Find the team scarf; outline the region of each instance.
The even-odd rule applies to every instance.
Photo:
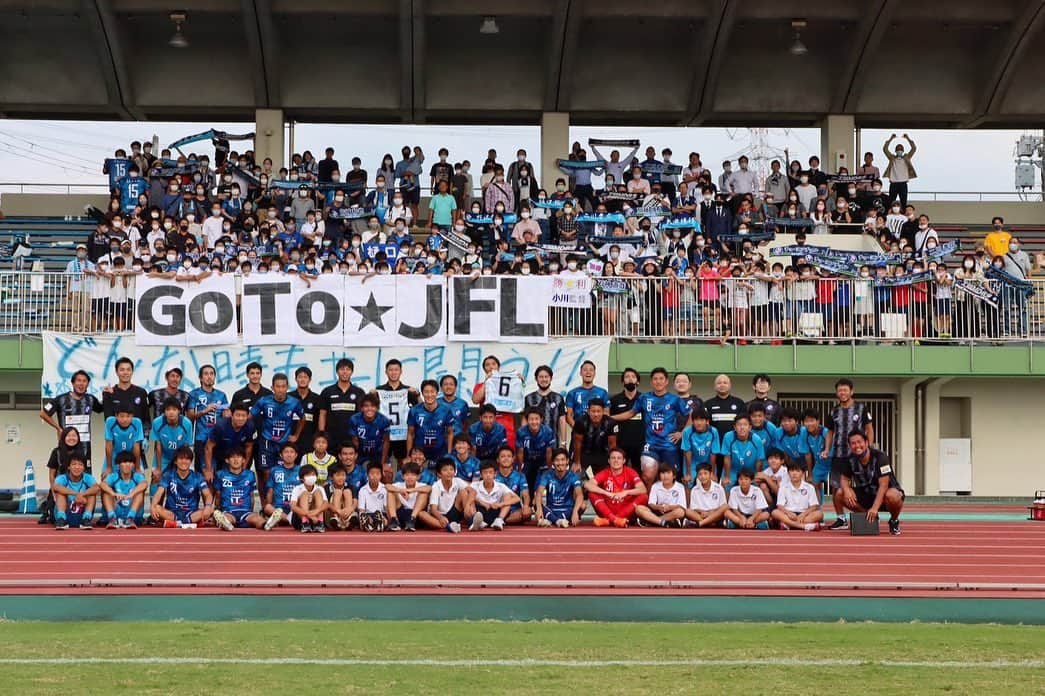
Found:
[[[468,237],[459,234],[455,231],[447,230],[439,230],[439,236],[452,246],[462,251],[466,250],[471,241]]]
[[[996,295],[990,291],[990,289],[978,283],[974,283],[963,280],[957,280],[953,283],[955,289],[972,297],[980,300],[995,308],[998,306]]]
[[[734,233],[722,234],[718,235],[717,240],[726,243],[732,242],[741,243],[746,240],[757,242],[765,241],[775,239],[775,233],[771,231],[765,231],[761,232],[750,232],[746,234]]]
[[[769,250],[772,256],[807,256],[819,254],[829,250],[829,247],[816,246],[812,245],[790,245],[792,246],[773,247]]]
[[[872,183],[875,178],[873,174],[849,174],[845,175],[837,174],[827,176],[827,181],[830,183],[843,184],[855,183],[856,184]]]
[[[960,242],[956,240],[951,240],[931,250],[923,250],[921,256],[929,260],[935,260],[955,253],[960,250]]]
[[[985,277],[994,280],[1000,281],[1006,285],[1010,285],[1019,290],[1028,298],[1034,296],[1034,287],[1031,281],[1019,278],[1005,271],[989,266],[984,272]]]
[[[836,260],[824,257],[810,257],[808,260],[810,264],[817,268],[841,275],[852,277],[858,276],[858,269],[848,262]]]
[[[626,220],[625,216],[619,213],[584,213],[577,216],[577,222],[608,223],[625,224]]]
[[[896,277],[895,276],[875,279],[874,285],[878,287],[893,287],[908,286],[933,280],[933,273],[929,271],[923,271],[918,273],[906,274],[902,276]]]
[[[599,196],[600,202],[615,201],[621,201],[635,204],[639,203],[643,200],[644,195],[640,193],[632,193],[616,191],[603,191]]]
[[[638,246],[646,243],[646,237],[642,235],[623,236],[619,237],[599,235],[593,235],[588,238],[588,242],[593,245],[599,246],[609,244],[625,245],[629,244],[637,247]]]
[[[639,163],[644,174],[652,174],[672,176],[681,174],[683,169],[681,165],[673,164],[666,164],[658,162],[654,163]]]
[[[630,290],[627,279],[615,277],[601,277],[594,279],[595,283],[595,289],[601,293],[614,295],[627,294]]]
[[[605,167],[606,162],[600,159],[598,160],[582,161],[562,159],[558,159],[557,164],[561,169],[573,171],[578,170],[588,170],[601,169]]]
[[[332,207],[328,208],[328,217],[333,219],[346,220],[354,220],[366,218],[373,214],[373,208],[360,206],[342,207]]]
[[[238,165],[230,163],[226,165],[226,170],[234,176],[238,176],[245,180],[251,187],[260,187],[261,183],[260,178],[256,176],[248,170],[239,168]]]
[[[693,216],[676,216],[666,221],[662,221],[659,225],[659,229],[692,229],[696,232],[701,231],[701,225],[699,219]]]
[[[243,134],[232,134],[222,131],[211,129],[206,131],[181,138],[168,145],[166,149],[179,149],[186,145],[207,140],[211,141],[222,140],[233,141],[253,139],[256,137],[254,132]]]
[[[669,217],[672,213],[671,209],[660,206],[651,206],[649,207],[645,207],[633,209],[629,211],[625,211],[627,217]]]
[[[475,225],[493,225],[494,214],[481,214],[467,213],[464,219],[469,223]],[[519,218],[515,213],[505,213],[501,214],[503,219],[503,224],[508,225],[515,224]]]
[[[630,140],[628,139],[612,139],[588,138],[588,144],[592,146],[619,147],[638,147],[641,142],[637,139]]]
[[[527,247],[527,251],[532,251],[543,256],[558,254],[577,254],[578,248],[576,244],[541,244],[539,245],[531,245]]]
[[[790,218],[774,217],[766,220],[766,226],[772,226],[790,228],[811,228],[815,225],[812,220],[807,218]]]
[[[535,199],[531,199],[530,203],[532,207],[553,210],[560,210],[568,203],[576,205],[576,199],[564,198],[562,199],[547,199],[543,200]]]

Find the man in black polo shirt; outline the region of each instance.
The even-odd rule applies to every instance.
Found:
[[[271,395],[272,391],[261,384],[262,372],[262,366],[256,362],[252,362],[246,366],[246,374],[248,381],[246,386],[236,391],[232,396],[230,406],[236,404],[243,404],[249,409],[259,400],[265,396]]]
[[[853,400],[854,387],[853,382],[846,378],[840,378],[835,385],[838,403],[832,410],[827,424],[828,430],[824,447],[832,455],[832,462],[830,480],[830,493],[839,487],[839,474],[841,467],[845,466],[850,456],[849,437],[853,432],[863,432],[869,444],[874,442],[874,426],[870,412],[866,405]],[[844,510],[838,503],[836,497],[834,507],[838,518],[828,529],[844,529],[846,525]]]
[[[888,456],[882,451],[872,448],[869,439],[863,431],[855,430],[848,437],[849,456],[839,465],[840,485],[834,492],[833,498],[837,509],[847,509],[855,513],[865,513],[869,522],[875,521],[881,508],[885,507],[890,512],[889,529],[892,535],[900,535],[900,523],[899,518],[905,499],[905,493],[899,485]],[[839,518],[844,524],[830,528],[844,529],[849,526],[844,514]]]
[[[718,432],[720,441],[722,441],[728,433],[733,431],[734,420],[740,415],[746,414],[746,405],[743,400],[731,395],[731,378],[723,373],[715,377],[714,386],[715,396],[704,401],[704,408],[710,416],[711,424]],[[723,455],[716,455],[716,477],[721,476],[723,465]]]
[[[630,411],[636,413],[631,419],[618,423],[617,446],[625,451],[629,465],[637,471],[641,471],[641,458],[645,437],[645,426],[640,412],[635,412],[634,405],[640,393],[638,387],[640,379],[639,373],[634,368],[624,368],[621,377],[624,391],[611,397],[609,410],[612,417]]]
[[[365,393],[360,387],[353,385],[351,379],[354,372],[354,362],[347,358],[340,358],[336,364],[337,382],[323,389],[319,396],[319,410],[318,429],[327,432],[330,438],[330,450],[335,453],[343,442],[351,442],[352,434],[349,429],[349,419],[359,411]]]
[[[752,384],[755,397],[745,405],[749,408],[756,404],[761,405],[764,409],[766,418],[775,425],[779,425],[781,417],[779,403],[768,397],[772,387],[771,378],[766,374],[758,374],[753,377]]]
[[[575,420],[573,431],[573,472],[581,474],[590,468],[593,474],[597,474],[608,466],[609,451],[617,447],[618,424],[606,414],[606,405],[600,398],[595,398],[588,402],[588,409],[586,413]]]
[[[303,457],[312,451],[313,445],[313,438],[317,430],[320,399],[320,395],[311,390],[310,385],[312,376],[312,372],[310,368],[303,366],[295,369],[295,377],[297,388],[294,394],[302,404],[304,424],[295,443],[298,449],[299,457]]]

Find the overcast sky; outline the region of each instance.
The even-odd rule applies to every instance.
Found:
[[[249,132],[254,124],[234,123],[198,123],[43,121],[0,120],[0,181],[7,182],[105,184],[100,162],[117,148],[158,135],[162,147],[178,138],[213,127],[232,132]],[[449,148],[452,162],[469,159],[477,172],[489,147],[496,148],[501,162],[508,163],[518,148],[525,148],[536,165],[540,167],[539,127],[295,124],[294,151],[310,150],[320,158],[326,145],[334,146],[344,168],[354,154],[361,157],[366,168],[372,171],[386,152],[398,159],[402,144],[421,145],[432,162],[440,145]],[[909,132],[919,147],[915,162],[919,177],[911,186],[916,191],[1014,191],[1013,169],[1014,145],[1023,130],[985,131],[920,130]],[[674,162],[685,163],[689,151],[700,151],[704,163],[718,173],[722,161],[752,149],[752,134],[748,129],[702,128],[609,128],[572,127],[570,139],[585,143],[589,137],[636,138],[660,151],[665,145],[674,151]],[[764,144],[767,156],[781,155],[785,149],[804,163],[810,154],[820,154],[818,129],[775,129],[755,137],[755,142]],[[881,142],[891,133],[879,130],[863,130],[861,148],[872,152],[881,167]],[[199,145],[197,151],[210,151],[209,146]]]

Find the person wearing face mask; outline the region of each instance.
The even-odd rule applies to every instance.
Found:
[[[989,327],[996,329],[997,325],[997,312],[982,300],[972,296],[965,292],[959,291],[954,295],[954,318],[954,333],[957,338],[980,338],[981,316],[985,311],[989,319],[988,323]],[[954,272],[954,280],[969,283],[990,289],[994,284],[987,282],[975,256],[971,254],[964,255],[960,265]],[[997,335],[997,330],[990,332],[991,337]]]
[[[912,159],[917,150],[917,146],[911,138],[905,133],[903,137],[911,147],[907,151],[902,143],[898,143],[893,151],[890,151],[890,146],[897,137],[895,133],[884,143],[883,150],[888,162],[884,177],[890,180],[889,195],[890,202],[898,200],[906,207],[908,198],[908,182],[918,176],[913,166]]]
[[[997,256],[1003,256],[1009,252],[1009,248],[1012,235],[1004,229],[1004,219],[999,216],[994,216],[991,222],[992,231],[985,236],[984,243],[984,248],[992,257]]]
[[[725,190],[731,193],[733,201],[738,201],[746,195],[756,193],[759,187],[758,177],[756,173],[749,169],[749,158],[743,155],[738,159],[739,171],[733,172],[728,179]]]
[[[939,242],[938,234],[930,225],[929,215],[923,214],[918,217],[918,228],[914,238],[913,251],[916,257],[922,257],[927,250],[928,245],[934,242],[937,246]]]
[[[781,170],[781,161],[774,159],[771,163],[771,173],[766,177],[765,184],[765,197],[772,196],[777,203],[781,203],[787,201],[791,188],[787,176]]]
[[[67,296],[70,306],[72,329],[75,333],[90,330],[90,317],[91,297],[90,288],[93,278],[85,278],[84,274],[89,275],[95,271],[95,264],[88,257],[88,245],[80,243],[75,248],[75,258],[69,261],[65,270],[68,279]]]
[[[872,180],[879,180],[879,186],[881,174],[878,167],[873,164],[873,152],[865,152],[863,158],[863,164],[856,169],[856,174],[868,177]],[[864,191],[868,191],[872,190],[872,182],[864,182],[859,185],[860,190]]]
[[[1027,335],[1027,298],[1022,289],[1006,282],[1002,287],[1000,295],[999,312],[1002,318],[1002,328],[1006,336],[1017,336],[1022,337]],[[1015,237],[1011,237],[1008,250],[1003,256],[996,256],[993,261],[993,265],[996,269],[1000,258],[1002,265],[1002,270],[1009,275],[1021,281],[1029,280],[1031,271],[1031,262],[1027,253],[1021,249],[1020,240]],[[1013,313],[1019,321],[1018,327],[1013,326]]]
[[[537,196],[539,186],[533,171],[528,163],[524,163],[515,169],[516,178],[512,181],[513,193],[516,203],[516,212],[520,212],[524,205],[528,205],[529,201]]]
[[[637,471],[641,469],[641,460],[642,452],[645,441],[645,426],[641,413],[636,412],[635,405],[640,393],[638,387],[640,379],[638,372],[634,369],[629,367],[624,369],[621,375],[622,391],[609,399],[609,413],[611,417],[630,412],[635,414],[631,419],[618,422],[617,446],[625,452],[629,465]]]
[[[514,243],[528,245],[537,243],[541,236],[541,229],[537,222],[532,218],[532,212],[528,202],[522,206],[519,212],[519,220],[512,229],[511,238]]]
[[[812,183],[808,172],[802,171],[799,176],[799,183],[793,189],[797,196],[799,205],[807,211],[812,210],[812,203],[817,197],[817,187]]]

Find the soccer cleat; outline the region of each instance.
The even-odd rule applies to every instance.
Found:
[[[233,523],[219,510],[213,510],[212,519],[217,526],[226,531],[233,531],[234,527]]]
[[[629,519],[621,517],[617,517],[613,522],[614,526],[621,528],[626,528],[629,524]]]
[[[457,534],[461,532],[461,527],[460,523],[456,522],[450,522],[447,527],[448,532]]]
[[[310,533],[313,531],[310,522],[302,522],[300,529],[300,533]]]
[[[831,525],[826,528],[829,530],[844,530],[849,528],[849,524],[847,518],[844,516],[839,516]]]
[[[79,527],[82,530],[88,530],[92,529],[93,525],[90,519],[83,519]]]
[[[564,518],[563,518],[556,521],[556,526],[562,528],[568,528],[570,525],[570,521]]]
[[[350,530],[354,528],[359,528],[360,524],[359,516],[357,512],[353,512],[353,514],[349,517],[347,527]]]
[[[680,529],[685,527],[685,519],[678,519],[670,522],[669,526]]]
[[[900,521],[897,519],[889,519],[889,531],[891,535],[897,536],[901,534],[900,525]]]
[[[163,528],[177,528],[179,523],[174,520],[165,520],[163,524]]]
[[[545,518],[542,518],[538,520],[537,525],[539,527],[548,527],[552,526],[552,524],[549,520]]]
[[[116,529],[122,527],[121,521],[111,517],[108,519],[105,529]]]
[[[822,526],[818,523],[809,523],[804,526],[806,532],[812,532],[819,531]]]
[[[606,518],[597,516],[593,521],[593,525],[597,527],[606,527],[611,525],[610,520]]]
[[[389,523],[388,527],[388,531],[395,532],[402,531],[396,519],[392,519]]]
[[[137,529],[137,524],[133,518],[127,518],[124,522],[124,529]]]
[[[69,529],[69,525],[66,519],[62,518],[55,521],[55,529],[60,531],[61,530],[65,530]]]
[[[487,526],[483,518],[483,513],[477,512],[473,515],[469,530],[470,531],[477,531],[481,530]]]
[[[312,525],[312,532],[321,534],[325,533],[326,529],[325,524],[318,522]]]
[[[410,532],[416,532],[416,523],[415,518],[411,517],[404,527],[405,531]]]
[[[276,508],[273,513],[269,516],[264,525],[264,530],[269,531],[279,524],[284,518],[284,514],[282,508]]]
[[[496,518],[490,526],[492,530],[498,531],[502,531],[504,528],[504,520],[501,518]]]

